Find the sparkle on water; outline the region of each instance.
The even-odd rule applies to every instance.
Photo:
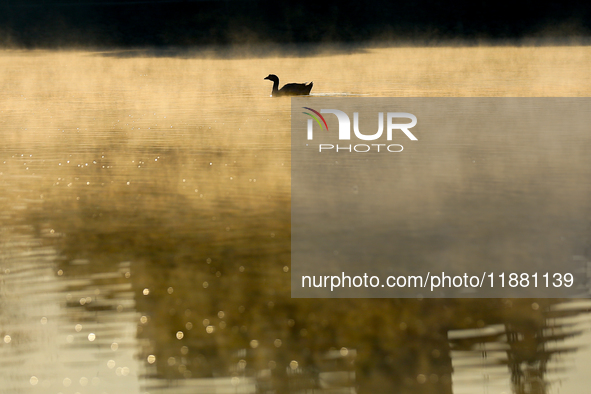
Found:
[[[86,53],[71,51],[0,51],[2,93],[0,103],[2,136],[0,154],[0,363],[2,393],[43,392],[128,394],[194,392],[255,392],[258,387],[271,392],[420,392],[464,393],[507,392],[540,394],[547,390],[563,393],[584,392],[591,382],[584,372],[591,366],[589,307],[584,301],[534,300],[292,300],[290,292],[290,99],[268,98],[269,85],[262,84],[261,69],[278,70],[290,80],[313,79],[315,95],[361,95],[385,97],[591,96],[590,47],[520,47],[331,49],[321,56],[209,59],[197,51],[179,56],[135,56],[134,52]],[[453,165],[441,168],[442,187],[461,190],[465,181],[447,185],[445,177],[462,171]],[[466,150],[470,165],[484,165],[467,137],[457,151]],[[545,151],[538,164],[550,161],[558,168],[568,156]],[[583,170],[567,175],[585,184],[588,178]],[[450,202],[441,209],[461,214]],[[418,197],[410,190],[400,190],[401,196]],[[531,173],[531,182],[546,174]],[[502,149],[490,148],[502,158]],[[520,196],[501,196],[518,201]]]

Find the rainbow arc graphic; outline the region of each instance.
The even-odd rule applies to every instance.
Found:
[[[322,129],[326,128],[326,131],[328,131],[328,127],[326,122],[323,116],[317,111],[311,108],[307,107],[302,107],[314,113],[303,112],[303,114],[309,115],[311,117],[318,123],[321,128]],[[319,123],[321,119],[325,127],[323,127],[322,123]]]

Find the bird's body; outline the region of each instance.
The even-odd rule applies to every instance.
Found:
[[[310,84],[302,83],[290,83],[285,85],[279,90],[279,79],[275,74],[270,74],[264,79],[273,81],[273,85],[272,94],[273,97],[286,96],[309,95],[311,90],[313,86],[313,82],[308,83]]]

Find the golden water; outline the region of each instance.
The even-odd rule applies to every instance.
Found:
[[[325,48],[309,56],[253,56],[239,50],[220,59],[212,52],[84,52],[0,51],[0,385],[3,393],[202,393],[295,392],[502,393],[584,392],[590,385],[587,371],[591,363],[588,303],[551,300],[300,300],[290,298],[290,99],[270,99],[271,84],[262,78],[276,72],[284,83],[314,81],[313,95],[412,96],[503,96],[554,97],[591,95],[591,47],[440,47],[436,48]]]

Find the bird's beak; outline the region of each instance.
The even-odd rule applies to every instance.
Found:
[[[266,77],[263,79],[266,80],[270,78]]]

